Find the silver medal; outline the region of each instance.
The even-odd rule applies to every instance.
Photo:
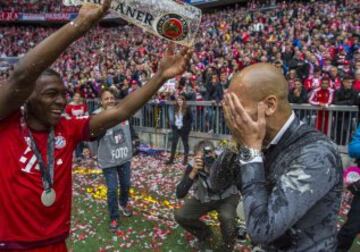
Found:
[[[56,193],[52,187],[49,191],[44,190],[41,196],[41,201],[44,206],[49,207],[53,205],[56,199]]]

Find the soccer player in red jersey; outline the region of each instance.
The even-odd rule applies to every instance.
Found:
[[[183,73],[191,57],[191,50],[185,49],[175,56],[170,48],[158,67],[158,71],[154,76],[144,87],[137,90],[124,99],[115,107],[88,118],[71,118],[62,116],[66,105],[66,90],[59,74],[52,70],[46,70],[69,45],[83,35],[104,16],[111,4],[111,0],[105,0],[102,5],[85,5],[80,9],[78,17],[72,22],[64,26],[27,53],[18,64],[10,77],[0,85],[0,146],[1,150],[0,161],[0,250],[42,252],[46,251],[57,252],[67,251],[65,241],[69,233],[72,195],[71,180],[72,153],[76,145],[81,141],[87,140],[97,136],[128,118],[149,100],[165,81]]]

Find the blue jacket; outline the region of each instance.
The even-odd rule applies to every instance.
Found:
[[[349,144],[348,147],[349,156],[353,158],[359,159],[360,157],[360,126],[359,126],[356,131],[352,138],[352,140]]]

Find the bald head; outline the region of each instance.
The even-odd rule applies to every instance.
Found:
[[[228,92],[235,93],[238,97],[242,107],[245,111],[254,121],[258,121],[259,106],[260,104],[265,116],[266,124],[266,130],[265,137],[263,142],[264,146],[270,143],[277,133],[283,126],[291,115],[292,111],[291,107],[288,101],[288,85],[286,80],[281,71],[277,68],[269,64],[263,63],[252,65],[244,69],[232,79]]]
[[[278,98],[279,102],[287,102],[288,96],[288,84],[284,76],[280,70],[274,66],[270,64],[262,63],[257,64],[244,68],[240,73],[236,74],[232,81],[228,91],[238,94],[242,93],[252,100],[258,102],[262,100],[266,97],[270,95],[274,95]]]

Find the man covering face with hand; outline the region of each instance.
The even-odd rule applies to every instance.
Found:
[[[226,122],[234,138],[240,147],[236,160],[237,184],[244,197],[244,208],[246,217],[248,233],[253,241],[267,251],[336,251],[336,219],[340,205],[342,186],[342,166],[340,157],[334,144],[324,135],[301,122],[295,115],[288,102],[288,84],[282,73],[272,65],[266,64],[255,64],[243,70],[233,78],[228,92],[225,96],[223,104]]]

